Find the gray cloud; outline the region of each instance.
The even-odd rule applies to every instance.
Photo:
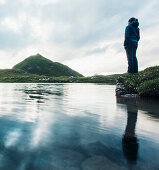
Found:
[[[100,47],[102,48],[97,48],[88,50],[86,53],[86,55],[96,54],[101,53],[107,52],[106,51],[107,47]]]
[[[52,40],[59,43],[64,42],[70,43],[74,45],[80,46],[85,45],[92,44],[102,40],[106,40],[113,37],[121,35],[121,29],[131,15],[137,13],[140,9],[140,8],[144,6],[142,2],[135,1],[131,2],[127,1],[121,1],[117,0],[112,2],[113,1],[107,0],[108,1],[103,0],[97,1],[98,0],[77,1],[66,0],[68,1],[62,1],[54,5],[46,5],[43,9],[42,17],[43,17],[56,22],[56,34],[53,33]]]

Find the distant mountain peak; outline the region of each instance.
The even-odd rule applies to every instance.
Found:
[[[38,53],[34,56],[40,57],[44,57],[40,54]]]
[[[40,54],[39,53],[35,55],[33,55],[27,58],[21,62],[17,64],[12,68],[15,69],[20,69],[32,74],[42,75],[58,77],[61,76],[67,76],[82,77],[83,75],[73,70],[67,66],[57,62],[54,62],[44,57]]]
[[[30,56],[27,58],[26,59],[33,57],[38,57],[36,58],[40,57],[38,58],[43,58],[47,59],[45,57],[38,53],[37,54]]]

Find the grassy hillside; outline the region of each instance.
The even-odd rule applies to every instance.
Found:
[[[0,82],[3,83],[14,83],[21,82],[19,83],[24,82],[34,82],[37,78],[37,80],[41,77],[38,75],[29,74],[22,70],[14,69],[0,69]]]
[[[14,69],[0,69],[0,82],[3,83],[13,83],[39,83],[43,82],[48,83],[103,83],[112,84],[116,84],[116,80],[120,75],[102,76],[103,75],[99,76],[83,77],[62,76],[58,77],[56,77],[41,75],[31,74],[26,72],[22,70]]]
[[[40,75],[51,76],[57,77],[62,76],[69,76],[80,77],[84,77],[81,74],[73,70],[67,66],[57,62],[54,62],[46,58],[45,58],[39,54],[36,55],[32,56],[31,56],[27,58],[23,61],[17,64],[12,68],[15,69],[19,69],[24,71],[28,73]]]
[[[107,76],[101,75],[86,77],[81,77],[76,79],[75,77],[74,79],[75,82],[84,83],[104,83],[114,85],[116,84],[116,80],[123,74],[116,74],[112,75],[105,75]]]
[[[120,76],[118,80],[124,84],[126,88],[129,93],[137,93],[141,96],[154,96],[159,97],[159,66],[154,66],[156,67],[150,67],[136,74],[124,74],[121,76]]]

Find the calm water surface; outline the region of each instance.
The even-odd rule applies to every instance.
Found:
[[[157,100],[143,99],[132,100],[115,98],[115,86],[101,84],[0,84],[0,170],[126,170],[130,169],[135,170],[159,170],[159,103]]]

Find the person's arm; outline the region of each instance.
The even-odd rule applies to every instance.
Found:
[[[138,27],[137,35],[137,39],[139,42],[140,38],[140,29]]]
[[[130,41],[130,27],[128,25],[125,30],[125,39],[124,46],[126,46]]]

